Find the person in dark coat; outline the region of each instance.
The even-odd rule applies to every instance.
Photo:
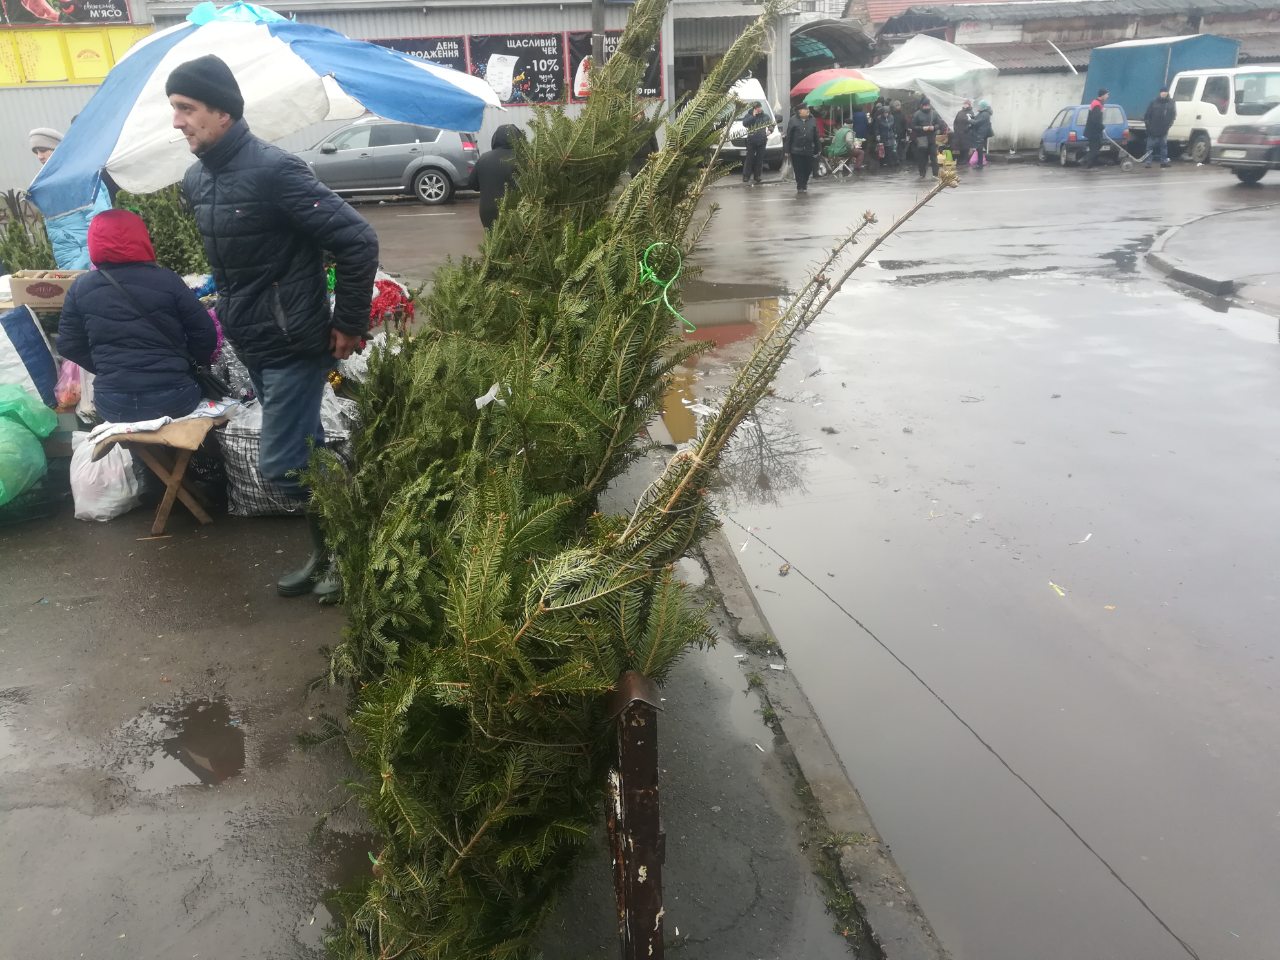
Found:
[[[470,177],[469,188],[480,192],[479,217],[485,229],[489,229],[498,216],[500,201],[510,186],[515,183],[515,144],[525,138],[523,130],[514,124],[504,124],[496,129],[491,139],[491,149],[479,158]]]
[[[963,166],[968,164],[971,141],[968,134],[973,112],[971,100],[965,99],[954,120],[952,128],[953,134],[951,142],[954,157],[957,165]]]
[[[889,111],[893,121],[894,137],[896,145],[896,155],[900,158],[906,158],[909,142],[909,123],[901,101],[896,99],[890,102]]]
[[[1104,107],[1109,97],[1109,91],[1105,88],[1100,88],[1095,99],[1091,102],[1085,125],[1085,133],[1088,146],[1088,157],[1086,169],[1095,169],[1098,165],[1105,127],[1104,122]]]
[[[931,165],[932,172],[935,177],[939,174],[936,139],[937,134],[946,131],[946,126],[942,119],[932,107],[928,99],[923,98],[911,121],[919,179],[924,179],[927,166]]]
[[[740,120],[747,132],[745,153],[742,178],[744,183],[751,181],[757,184],[761,183],[768,135],[773,125],[772,119],[765,113],[763,104],[757,102]]]
[[[807,192],[807,186],[816,158],[820,154],[821,144],[816,122],[810,114],[809,106],[801,103],[796,114],[790,118],[784,139],[784,154],[790,157],[795,174],[798,194]]]
[[[1144,119],[1146,130],[1148,155],[1145,164],[1148,168],[1152,166],[1152,160],[1158,160],[1162,168],[1170,166],[1168,151],[1168,134],[1176,117],[1176,105],[1169,96],[1169,88],[1166,86],[1161,88],[1156,99],[1152,101],[1145,112]]]
[[[879,156],[881,168],[888,166],[897,166],[900,159],[895,124],[890,106],[884,102],[879,102],[873,115],[874,130],[877,142],[877,152]]]
[[[969,128],[969,141],[977,156],[976,167],[981,168],[986,166],[987,150],[987,143],[993,135],[992,116],[992,109],[988,101],[984,99],[979,101],[977,113],[973,115]]]
[[[232,71],[214,54],[176,66],[165,82],[175,126],[198,159],[185,174],[181,189],[193,212],[216,283],[219,316],[226,334],[247,367],[263,411],[259,469],[264,478],[298,500],[311,497],[297,473],[307,466],[313,447],[324,443],[320,412],[328,375],[337,361],[351,356],[367,333],[378,260],[378,239],[372,227],[349,205],[319,181],[301,159],[253,136],[243,118],[244,100]],[[276,582],[283,597],[315,592],[324,600],[335,600],[341,593],[317,520],[311,515],[312,551],[305,565]],[[325,251],[336,261],[335,305],[331,311],[326,279]]]
[[[203,397],[188,358],[207,363],[216,347],[216,329],[208,312],[175,272],[156,265],[152,241],[143,219],[128,210],[107,210],[95,216],[88,229],[88,253],[96,269],[77,278],[68,291],[59,325],[58,353],[95,375],[94,400],[98,413],[108,422],[125,423],[191,414]]]
[[[870,127],[870,122],[867,113],[862,105],[856,105],[852,114],[851,123],[856,137],[861,140],[865,141],[869,139]]]

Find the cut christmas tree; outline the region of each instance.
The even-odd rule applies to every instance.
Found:
[[[638,0],[613,58],[592,73],[592,96],[576,120],[553,108],[535,111],[528,141],[517,147],[518,188],[507,195],[478,255],[444,267],[418,308],[419,328],[373,353],[359,399],[363,423],[352,474],[322,454],[312,469],[315,497],[344,579],[349,625],[331,660],[331,677],[351,690],[349,725],[341,731],[363,775],[352,787],[381,838],[376,866],[364,888],[345,898],[333,951],[342,957],[515,958],[530,956],[532,938],[601,814],[613,738],[602,700],[625,669],[662,681],[682,654],[711,640],[704,614],[673,576],[672,565],[716,525],[706,492],[711,471],[739,423],[763,396],[795,337],[825,307],[847,274],[835,274],[869,216],[793,300],[781,323],[766,336],[691,450],[675,457],[630,517],[599,514],[599,497],[643,452],[642,429],[658,413],[673,370],[702,347],[684,342],[673,316],[680,303],[675,276],[700,234],[699,201],[720,170],[712,160],[735,107],[728,90],[761,51],[775,7],[745,31],[698,91],[669,115],[648,116],[634,94],[669,0]],[[629,181],[625,169],[661,126],[664,144]]]

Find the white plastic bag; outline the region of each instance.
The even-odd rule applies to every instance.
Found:
[[[70,465],[70,479],[75,508],[75,518],[83,520],[107,521],[135,509],[141,503],[141,484],[133,469],[132,454],[118,445],[113,446],[103,458],[95,462],[91,460],[95,446],[87,441],[88,433],[76,431],[72,436],[73,452]]]

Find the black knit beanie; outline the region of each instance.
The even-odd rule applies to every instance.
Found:
[[[166,96],[177,94],[199,101],[215,109],[225,111],[235,120],[243,118],[244,102],[238,83],[229,67],[217,56],[210,54],[181,64],[170,73],[166,85]]]

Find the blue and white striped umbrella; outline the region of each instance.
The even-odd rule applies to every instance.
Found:
[[[353,119],[366,112],[403,122],[466,131],[479,130],[485,107],[502,105],[485,80],[366,42],[352,40],[326,28],[298,23],[251,3],[237,2],[219,10],[210,2],[195,8],[184,23],[159,32],[138,43],[118,62],[68,132],[28,192],[47,218],[92,205],[104,169],[120,187],[140,194],[178,182],[193,160],[184,138],[172,127],[172,112],[164,91],[168,74],[181,63],[212,53],[224,60],[235,74],[245,100],[245,118],[254,134],[272,142],[319,121]]]

